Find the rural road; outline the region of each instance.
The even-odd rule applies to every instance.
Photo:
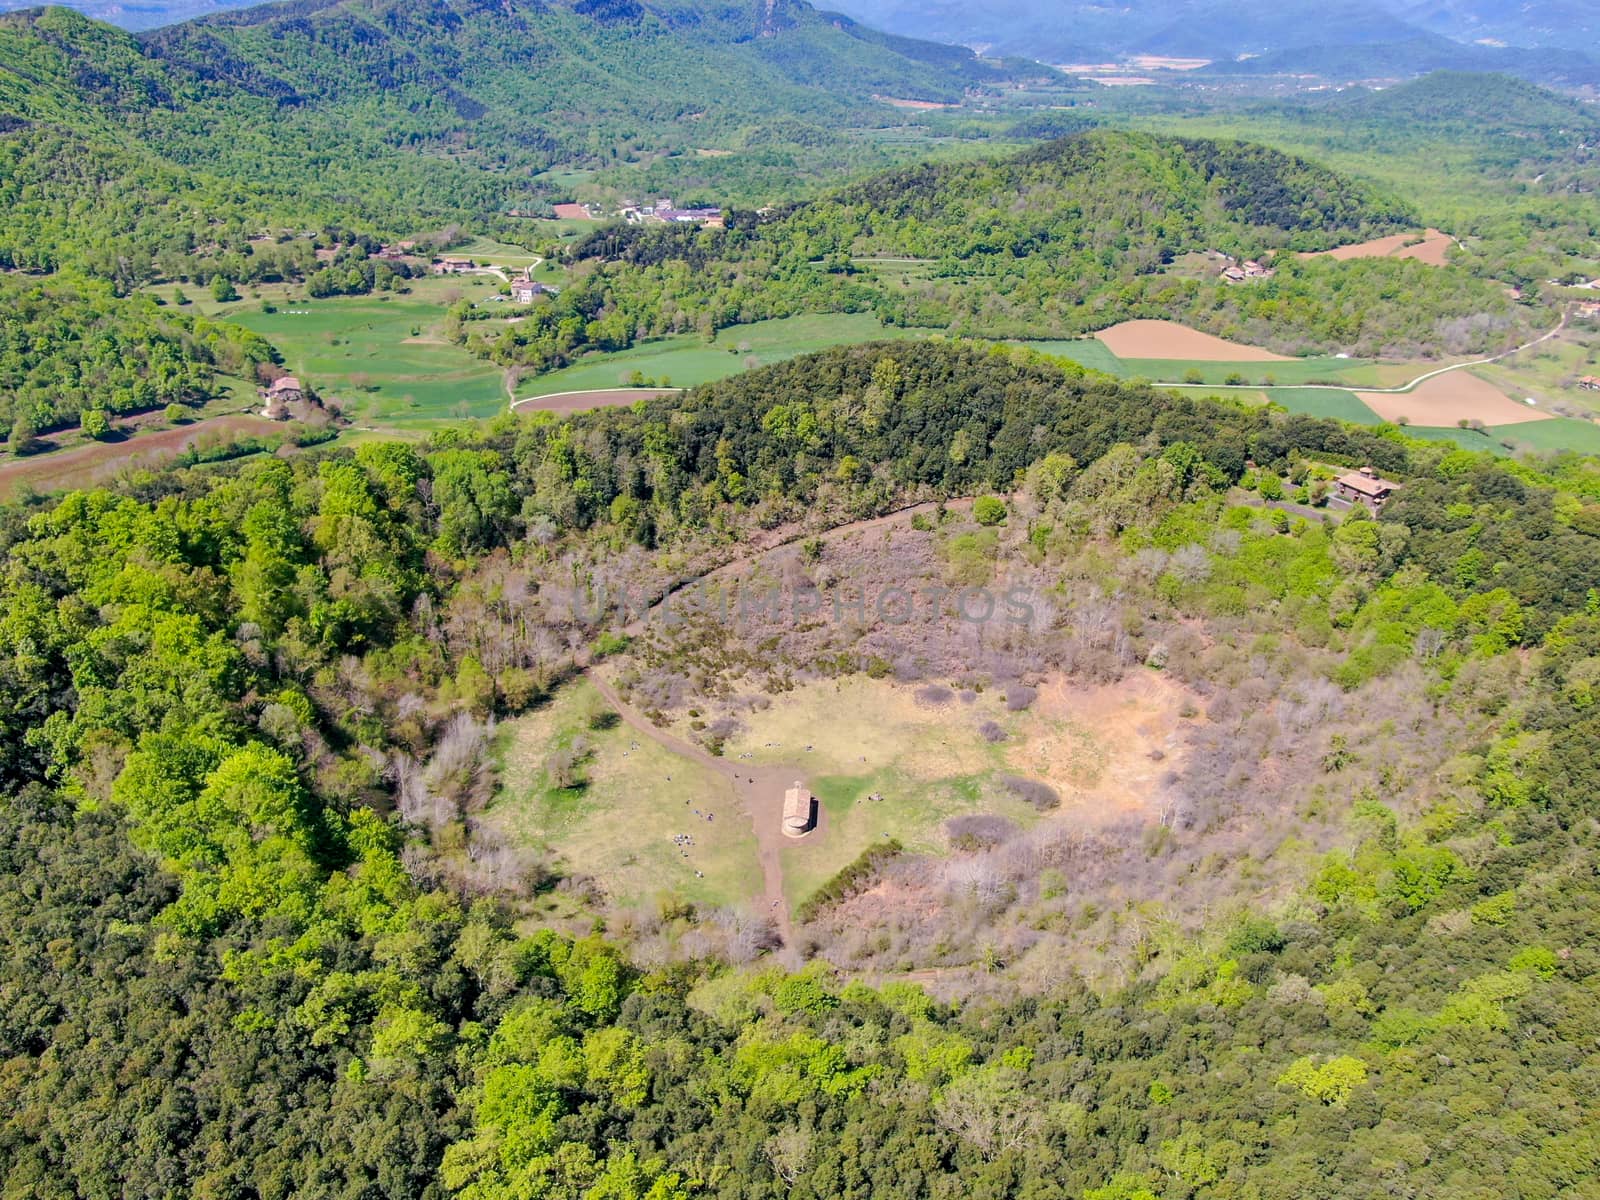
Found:
[[[1550,340],[1560,334],[1568,325],[1568,314],[1563,312],[1561,319],[1554,328],[1535,339],[1494,356],[1445,366],[1425,373],[1398,387],[1369,387],[1353,384],[1293,384],[1296,390],[1358,391],[1380,395],[1400,395],[1410,393],[1431,379],[1453,372],[1496,363]],[[1167,381],[1152,381],[1152,386],[1173,388],[1214,390],[1220,387],[1237,386],[1260,391],[1257,385],[1230,385],[1196,384]]]

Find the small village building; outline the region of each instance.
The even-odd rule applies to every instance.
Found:
[[[1363,503],[1371,512],[1376,513],[1400,485],[1382,478],[1370,467],[1364,467],[1357,471],[1339,476],[1335,481],[1335,491],[1340,498],[1352,503]]]
[[[801,781],[797,780],[786,790],[782,823],[782,831],[785,836],[795,838],[802,837],[813,828],[815,821],[815,799]]]
[[[469,273],[475,269],[475,265],[470,258],[455,256],[443,256],[434,262],[432,269],[433,273],[443,275]]]
[[[1582,377],[1579,381],[1578,385],[1581,390],[1600,391],[1600,377],[1591,375]]]
[[[532,281],[525,279],[512,280],[510,287],[512,299],[519,304],[530,304],[538,297],[544,295],[554,296],[558,293],[558,289],[538,281]]]
[[[303,401],[305,397],[305,391],[299,380],[293,376],[284,376],[272,381],[259,391],[264,404],[262,415],[270,419],[279,420],[287,419],[291,415],[288,406]]]

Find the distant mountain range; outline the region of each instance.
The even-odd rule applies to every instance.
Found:
[[[894,32],[1062,63],[1091,63],[1138,55],[1211,59],[1214,75],[1243,60],[1245,73],[1323,74],[1342,79],[1420,75],[1435,69],[1498,71],[1539,82],[1576,86],[1600,86],[1600,6],[1581,0],[1529,0],[1513,5],[1497,0],[1124,0],[1123,4],[1077,0],[992,0],[980,6],[944,0],[829,0],[834,6],[865,22]]]
[[[562,193],[571,180],[542,177],[548,170],[654,172],[644,184],[692,192],[716,170],[718,200],[792,194],[798,181],[848,174],[895,161],[866,134],[896,117],[882,98],[935,104],[960,100],[970,89],[1011,83],[1008,70],[963,48],[884,34],[794,0],[709,5],[673,0],[295,0],[202,18],[135,36],[57,6],[0,16],[0,265],[50,266],[91,255],[94,269],[133,280],[218,239],[218,228],[317,228],[333,219],[400,230],[527,209]],[[1021,61],[1022,79],[1048,70]]]
[[[1057,64],[1105,62],[1137,55],[1208,59],[1210,77],[1312,76],[1341,82],[1419,76],[1435,70],[1498,72],[1549,85],[1600,89],[1600,5],[1583,0],[1347,0],[1015,0],[826,0],[825,6],[889,34]],[[261,0],[68,0],[68,5],[95,18],[136,32],[257,5]],[[788,7],[782,0],[676,0],[668,5],[684,22],[723,22],[738,14],[760,21],[762,11]],[[594,10],[658,11],[663,5],[623,0],[590,0]],[[0,0],[0,12],[29,7],[30,0]],[[299,0],[296,7],[314,10],[323,7],[312,0]]]

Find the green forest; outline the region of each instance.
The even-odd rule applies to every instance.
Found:
[[[1176,363],[1192,384],[1155,387],[1013,345],[1156,318],[1311,361],[1282,366],[1327,411],[1367,411],[1311,374],[1385,383],[1422,360],[1500,354],[1575,318],[1573,282],[1600,273],[1594,108],[1508,79],[1458,75],[1304,96],[1097,87],[1040,65],[882,34],[799,0],[289,0],[132,35],[59,7],[0,14],[0,615],[0,1200],[1378,1200],[1600,1200],[1600,460],[1554,446],[1578,420],[1411,429],[1290,414],[1271,402],[1272,364]],[[544,219],[558,202],[662,197],[723,207],[723,228]],[[781,730],[816,795],[806,842],[740,799],[778,768]],[[692,608],[728,580],[805,597],[808,619],[743,623]],[[541,372],[574,366],[541,390],[638,382],[590,412],[495,412]],[[221,410],[288,372],[328,403],[290,424]],[[955,599],[908,626],[839,611],[861,583]],[[1451,235],[1444,264],[1316,253],[1433,226]],[[1577,380],[1592,327],[1518,370]],[[656,348],[698,357],[700,386],[658,396]],[[961,597],[1025,596],[1016,623],[968,622]],[[472,279],[418,278],[444,250],[474,259]],[[1338,496],[1365,467],[1391,495],[1370,507]],[[897,721],[923,739],[868,763]],[[1235,287],[1220,267],[1254,258],[1267,271]],[[1093,342],[1099,364],[1154,371]],[[513,305],[511,271],[543,286]]]
[[[876,130],[904,123],[876,95],[944,101],[1038,68],[986,63],[965,51],[881,35],[794,3],[699,12],[664,2],[526,4],[460,13],[446,5],[276,5],[216,16],[135,37],[60,7],[0,15],[0,265],[39,268],[74,265],[131,285],[182,274],[191,259],[205,276],[215,244],[239,251],[251,236],[347,226],[392,238],[467,222],[516,231],[508,210],[548,213],[551,200],[570,199],[570,184],[540,177],[548,170],[601,172],[683,158],[692,176],[672,181],[722,200],[758,202],[787,194],[797,181],[839,177],[912,156],[919,140],[879,141]],[[815,86],[823,73],[851,80],[845,88]],[[713,79],[718,103],[703,90]]]
[[[904,343],[826,352],[641,406],[559,420],[506,418],[411,446],[387,442],[144,479],[0,514],[5,563],[0,639],[4,1113],[0,1157],[7,1195],[615,1197],[1069,1196],[1095,1200],[1234,1196],[1581,1196],[1597,1176],[1594,825],[1593,663],[1600,662],[1600,484],[1592,462],[1562,456],[1528,463],[1116,383],[1014,351]],[[853,982],[820,959],[797,972],[691,956],[652,966],[634,963],[622,931],[531,929],[505,886],[431,884],[429,840],[392,800],[398,764],[441,754],[469,723],[537,704],[603,627],[571,625],[544,598],[630,547],[713,547],[792,508],[838,517],[886,511],[910,499],[1017,488],[1041,513],[1029,538],[1046,566],[1086,552],[1108,561],[1234,529],[1235,575],[1166,574],[1150,611],[1258,621],[1250,651],[1263,661],[1313,643],[1330,650],[1336,691],[1420,672],[1432,706],[1411,719],[1476,727],[1440,790],[1383,770],[1369,746],[1336,739],[1318,752],[1336,842],[1281,906],[1217,917],[1191,936],[1145,936],[1124,982],[1102,991],[1070,979],[1039,995],[1006,990],[951,1006],[911,981]],[[1250,473],[1312,461],[1376,465],[1405,491],[1377,520],[1266,522],[1226,498]],[[448,798],[468,760],[432,783]]]
[[[990,338],[1074,336],[1136,318],[1174,319],[1222,335],[1292,353],[1341,350],[1359,355],[1411,356],[1448,342],[1452,351],[1507,349],[1524,339],[1546,314],[1510,300],[1504,286],[1476,275],[1398,259],[1337,262],[1295,256],[1416,226],[1415,211],[1395,197],[1299,158],[1244,143],[1098,131],[1074,135],[1016,155],[970,163],[930,164],[883,173],[765,221],[742,213],[722,232],[616,226],[599,230],[567,252],[589,270],[558,299],[522,323],[483,334],[463,323],[457,335],[468,347],[504,365],[559,368],[588,350],[617,350],[646,338],[719,328],[808,311],[873,312],[889,325],[936,328]],[[1240,289],[1218,279],[1215,272],[1172,271],[1176,258],[1209,252],[1273,259],[1277,275]],[[922,264],[917,274],[875,272],[874,260]]]
[[[0,421],[12,452],[25,451],[35,435],[79,422],[85,413],[130,414],[173,404],[195,405],[212,396],[219,374],[253,379],[255,366],[272,362],[274,352],[267,343],[236,326],[159,307],[151,300],[121,300],[105,284],[87,283],[74,286],[58,280],[49,283],[0,276],[0,303],[6,311],[0,326]]]

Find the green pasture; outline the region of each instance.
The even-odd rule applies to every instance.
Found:
[[[1555,418],[1548,420],[1490,427],[1488,433],[1495,442],[1508,441],[1543,452],[1568,450],[1585,454],[1600,454],[1600,424],[1573,418]]]
[[[930,337],[933,331],[885,327],[871,314],[820,314],[778,319],[722,329],[710,343],[699,335],[687,334],[657,340],[614,353],[590,355],[573,366],[523,381],[518,390],[520,398],[574,391],[624,386],[636,372],[662,386],[693,386],[733,375],[754,366],[761,366],[844,344]]]
[[[1314,388],[1277,387],[1267,389],[1268,399],[1291,412],[1321,418],[1328,418],[1358,424],[1371,425],[1384,424],[1383,420],[1353,392],[1336,389]]]
[[[463,245],[451,248],[448,253],[453,255],[469,257],[476,262],[486,262],[495,266],[520,269],[529,266],[540,257],[531,251],[527,246],[501,242],[480,236]],[[529,225],[558,224],[563,223],[537,221]]]
[[[1082,366],[1120,378],[1126,377],[1129,373],[1122,360],[1101,342],[1093,338],[1082,339],[1025,341],[1016,343],[1050,356],[1067,359]]]
[[[278,302],[277,312],[265,313],[257,306],[233,306],[224,316],[270,340],[284,354],[285,364],[323,395],[338,398],[350,419],[360,422],[411,423],[491,416],[503,409],[506,399],[500,370],[436,336],[449,296],[484,297],[497,291],[497,281],[476,277],[418,281],[410,295],[387,294]]]

